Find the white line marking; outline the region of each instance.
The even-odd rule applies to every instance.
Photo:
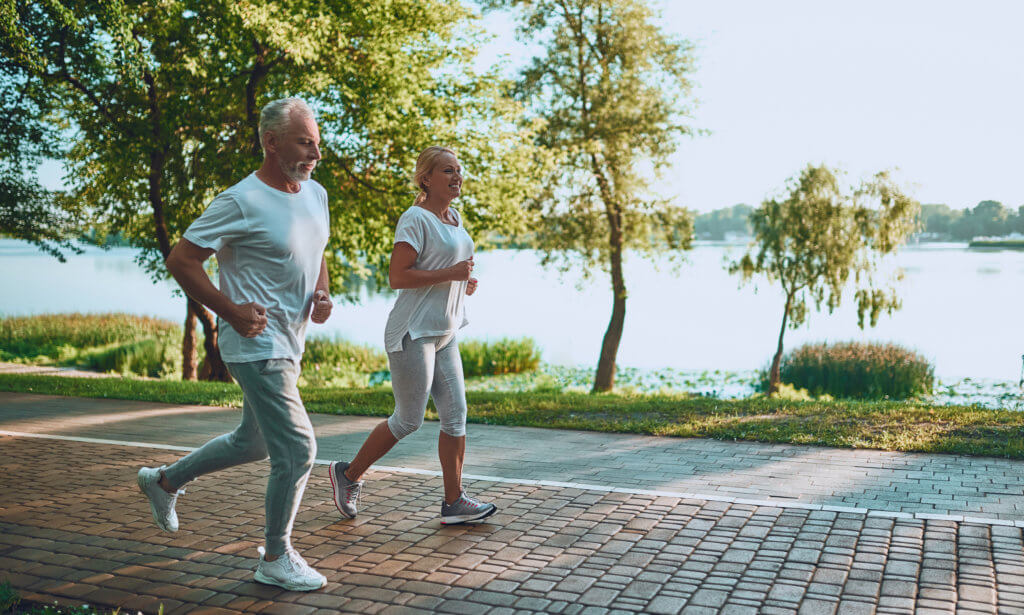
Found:
[[[920,512],[914,513],[854,507],[814,504],[789,500],[755,499],[718,495],[655,490],[544,480],[511,478],[483,475],[463,474],[464,479],[507,484],[532,485],[556,488],[566,488],[609,493],[622,493],[647,496],[723,502],[744,505],[857,514],[876,517],[885,517],[897,519],[944,520],[986,525],[994,525],[1024,527],[1024,520],[1013,520],[950,514],[938,512]],[[0,436],[47,439],[87,443],[190,452],[197,448],[156,443],[136,442],[73,436],[19,432],[0,430]],[[375,465],[370,467],[373,471],[440,477],[443,472],[414,468]],[[315,464],[329,465],[332,460],[315,459]]]

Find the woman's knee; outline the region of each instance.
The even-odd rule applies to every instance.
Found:
[[[398,440],[400,440],[416,431],[422,426],[424,418],[422,413],[417,416],[410,416],[404,415],[396,411],[389,418],[387,422],[392,435]]]
[[[464,437],[466,434],[466,424],[464,420],[460,422],[442,423],[440,428],[443,433],[452,437]]]
[[[438,404],[438,412],[441,425],[440,426],[441,431],[446,434],[453,437],[462,437],[466,435],[466,426],[468,410],[464,400],[464,396],[456,396],[449,390],[449,394],[443,402]],[[435,397],[435,402],[439,401]]]

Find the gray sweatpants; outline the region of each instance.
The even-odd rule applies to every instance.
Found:
[[[244,400],[241,423],[234,431],[216,438],[166,468],[164,472],[171,486],[177,488],[202,475],[241,464],[270,458],[271,470],[265,497],[265,532],[267,553],[278,556],[290,548],[290,537],[294,521],[316,454],[317,447],[312,426],[299,395],[297,384],[300,368],[296,361],[289,359],[270,359],[259,361],[227,364],[229,371],[242,388]]]
[[[402,351],[388,353],[395,404],[395,410],[388,420],[388,425],[395,438],[400,440],[418,429],[423,423],[428,397],[432,396],[440,419],[441,431],[451,436],[460,437],[465,435],[467,408],[462,364],[457,342],[454,334],[442,337],[426,337],[413,340],[407,333],[402,341]]]

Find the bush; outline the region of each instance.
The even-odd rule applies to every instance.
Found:
[[[56,360],[65,360],[73,358],[81,351],[90,348],[118,346],[166,335],[176,335],[180,341],[181,327],[175,323],[161,319],[123,314],[86,315],[82,314],[52,314],[27,317],[12,317],[0,319],[0,358],[25,358],[30,359],[44,356]]]
[[[924,357],[917,353],[894,344],[848,342],[835,344],[806,344],[783,356],[780,368],[781,381],[806,390],[813,396],[827,394],[839,398],[866,399],[905,399],[931,393],[934,382],[934,369]],[[767,376],[765,372],[764,381],[766,387]]]
[[[302,378],[305,383],[316,386],[364,387],[369,386],[370,374],[388,369],[387,357],[385,353],[371,347],[355,344],[339,338],[308,338],[306,342],[302,362]]]
[[[540,364],[541,352],[532,338],[511,339],[504,338],[493,342],[468,340],[459,344],[465,376],[470,377],[476,376],[510,374],[535,371]]]

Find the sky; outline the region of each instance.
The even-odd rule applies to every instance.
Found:
[[[919,201],[964,208],[990,198],[1014,209],[1024,204],[1024,37],[1019,34],[1024,19],[1024,2],[1018,0],[958,2],[943,0],[862,0],[841,2],[830,0],[679,0],[650,3],[662,13],[658,21],[663,29],[695,44],[694,96],[699,100],[690,124],[710,134],[683,140],[656,192],[698,212],[744,203],[754,205],[779,194],[786,181],[810,162],[843,168],[853,182],[883,169],[898,169],[897,176]],[[480,58],[490,63],[505,55],[511,72],[532,49],[514,40],[512,14],[488,14],[483,24],[495,37]]]
[[[696,211],[705,211],[744,203],[755,205],[780,193],[786,181],[810,162],[843,168],[852,182],[884,169],[899,168],[897,176],[922,203],[944,203],[954,208],[971,207],[989,198],[1014,209],[1024,203],[1024,38],[1019,34],[1024,15],[1023,0],[884,0],[702,0],[653,1],[651,5],[662,13],[658,22],[667,31],[695,44],[696,69],[692,76],[697,103],[690,125],[709,134],[683,140],[664,179],[654,184],[655,193]],[[511,75],[536,48],[515,41],[513,14],[492,12],[482,22],[494,38],[481,53],[481,65],[502,61]],[[59,164],[47,163],[39,171],[47,186],[60,186]]]

